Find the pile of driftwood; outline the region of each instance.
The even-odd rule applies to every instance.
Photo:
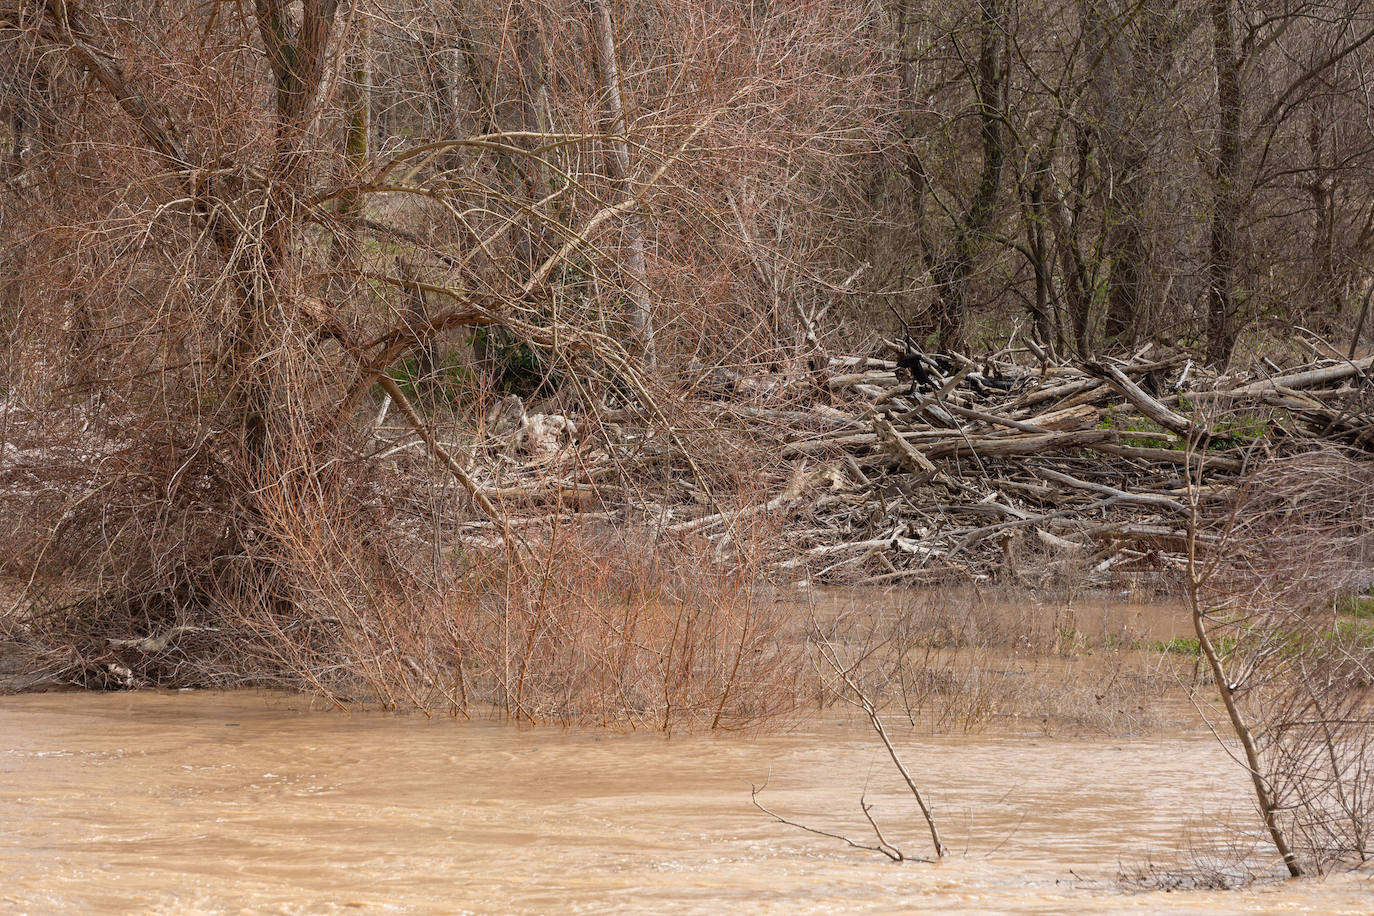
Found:
[[[1059,571],[1098,584],[1120,575],[1156,575],[1182,566],[1191,499],[1207,510],[1224,505],[1254,467],[1268,456],[1330,443],[1374,453],[1374,357],[1324,359],[1286,369],[1264,362],[1250,375],[1217,375],[1184,354],[1147,348],[1127,359],[1068,364],[1053,361],[1033,347],[976,360],[956,356],[928,356],[892,343],[894,358],[830,357],[826,370],[793,379],[750,379],[713,369],[696,377],[690,425],[717,429],[758,448],[757,490],[749,500],[712,493],[679,430],[630,410],[581,420],[503,405],[493,449],[472,453],[472,478],[498,516],[470,523],[466,535],[495,543],[500,531],[533,534],[559,515],[612,524],[640,523],[658,537],[696,537],[718,554],[737,551],[749,537],[766,544],[767,565],[794,581],[882,584],[1001,578],[1034,583]]]
[[[830,379],[866,397],[866,434],[801,438],[783,448],[787,455],[840,455],[853,475],[866,477],[874,502],[839,520],[852,529],[848,543],[819,531],[819,543],[796,542],[798,559],[820,557],[832,560],[815,574],[831,578],[846,571],[871,584],[955,576],[1016,578],[1066,567],[1085,579],[1099,581],[1117,573],[1154,573],[1182,564],[1192,497],[1205,512],[1230,500],[1230,493],[1264,457],[1324,440],[1374,450],[1370,359],[1325,361],[1264,377],[1217,377],[1184,355],[1146,350],[1127,360],[1056,366],[1041,358],[1033,368],[1005,360],[930,359],[911,353],[889,365],[852,361],[854,371]]]

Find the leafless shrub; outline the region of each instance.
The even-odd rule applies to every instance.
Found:
[[[864,28],[869,10],[823,0],[765,14],[733,4],[640,3],[618,22],[578,1],[422,6],[403,2],[206,5],[169,18],[151,4],[77,0],[0,7],[5,112],[41,113],[45,130],[16,133],[4,191],[4,359],[0,521],[20,532],[0,559],[18,585],[3,625],[24,635],[38,670],[89,686],[269,684],[421,708],[494,706],[516,718],[728,726],[768,715],[790,703],[785,653],[769,641],[777,621],[755,595],[752,553],[768,522],[729,526],[730,550],[685,538],[678,553],[659,555],[566,518],[539,531],[512,529],[502,501],[549,498],[555,511],[604,498],[635,519],[654,516],[656,482],[679,479],[703,503],[725,509],[767,457],[743,436],[696,416],[686,378],[694,361],[763,373],[795,372],[818,343],[807,322],[854,270],[825,219],[854,206],[862,189],[834,179],[850,152],[881,148],[884,66]],[[555,398],[607,460],[604,477],[565,500],[553,465],[540,465],[552,489],[501,486],[501,460],[485,421],[514,377],[528,398]],[[378,427],[389,412],[409,428],[382,449]],[[43,104],[9,92],[19,79],[46,85]],[[709,548],[711,562],[667,562]]]
[[[577,530],[552,533],[544,564],[521,592],[511,591],[511,581],[490,583],[488,599],[474,602],[455,638],[477,675],[470,688],[515,716],[531,720],[570,719],[671,730],[680,726],[733,727],[764,720],[792,708],[796,701],[797,644],[782,637],[789,616],[758,588],[752,569],[693,564],[677,553],[661,553]]]
[[[1370,731],[1374,724],[1370,677],[1374,638],[1364,620],[1337,614],[1334,596],[1368,584],[1374,564],[1374,472],[1365,460],[1333,449],[1270,459],[1262,463],[1232,503],[1227,516],[1210,520],[1217,546],[1190,562],[1190,596],[1198,635],[1218,694],[1241,748],[1267,829],[1291,874],[1368,859],[1372,785]]]
[[[856,676],[863,666],[862,658],[850,659],[826,636],[819,621],[813,614],[808,630],[825,685],[825,690],[837,700],[852,705],[861,711],[883,746],[910,793],[927,827],[935,859],[944,858],[946,850],[931,807],[894,744],[873,697],[865,690]],[[911,856],[886,838],[865,797],[861,795],[858,806],[875,836],[875,844],[861,843],[847,836],[815,828],[783,816],[764,806],[758,797],[768,784],[765,780],[764,786],[752,786],[751,799],[755,807],[780,823],[814,834],[840,840],[850,847],[877,852],[894,862],[907,861]]]

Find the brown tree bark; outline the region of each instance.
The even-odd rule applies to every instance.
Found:
[[[1120,346],[1131,346],[1143,330],[1149,293],[1154,284],[1150,253],[1160,225],[1151,219],[1151,210],[1159,206],[1159,181],[1151,160],[1160,154],[1167,125],[1163,119],[1172,98],[1168,81],[1178,46],[1194,28],[1197,18],[1180,10],[1178,3],[1147,3],[1122,10],[1105,0],[1087,0],[1083,6],[1084,37],[1093,61],[1088,94],[1094,113],[1093,131],[1108,177],[1102,207],[1110,266],[1107,278],[1107,302],[1103,325],[1104,342]]]
[[[628,127],[624,106],[614,24],[611,17],[609,0],[590,0],[604,99],[607,109],[608,131],[611,135],[610,175],[627,198],[635,195],[630,172],[629,146],[626,138]],[[628,316],[633,342],[648,365],[653,366],[655,346],[650,290],[647,283],[643,226],[640,213],[636,209],[625,216],[626,267],[631,305]]]
[[[1213,366],[1224,367],[1230,360],[1238,334],[1236,310],[1233,297],[1237,252],[1237,231],[1242,209],[1239,184],[1244,150],[1241,133],[1242,104],[1241,89],[1241,61],[1236,49],[1229,0],[1210,0],[1209,10],[1213,31],[1213,66],[1216,80],[1218,110],[1216,155],[1207,274],[1208,291],[1206,360]]]
[[[349,173],[344,181],[353,182],[361,180],[367,164],[370,144],[372,97],[370,54],[370,30],[365,19],[360,17],[352,46],[349,50],[343,94],[345,122],[345,139],[344,143],[345,161]],[[338,203],[340,216],[346,218],[361,217],[362,196],[354,190],[341,195]]]
[[[978,266],[978,257],[993,223],[1002,191],[1002,182],[1007,153],[1006,130],[1006,27],[1003,0],[979,0],[980,53],[975,90],[975,102],[980,125],[981,169],[977,184],[964,212],[955,225],[951,250],[932,265],[931,274],[936,286],[936,323],[939,347],[946,351],[960,349],[966,341],[968,319],[971,306],[969,284]]]

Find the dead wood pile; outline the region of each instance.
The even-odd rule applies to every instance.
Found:
[[[697,538],[717,556],[733,552],[767,521],[767,565],[782,579],[874,585],[1006,577],[1033,586],[1061,573],[1083,582],[1106,584],[1125,576],[1157,577],[1181,566],[1189,508],[1186,468],[1202,469],[1196,494],[1205,508],[1222,508],[1259,461],[1331,444],[1374,453],[1372,359],[1322,359],[1285,369],[1267,361],[1251,374],[1216,375],[1183,353],[1146,348],[1129,358],[1071,364],[1054,362],[1035,350],[1004,351],[981,360],[918,354],[889,343],[894,358],[831,357],[824,371],[753,379],[713,369],[688,380],[690,410],[673,430],[626,409],[576,423],[504,405],[506,431],[470,451],[476,479],[503,517],[468,524],[466,535],[496,543],[496,530],[546,530],[552,517],[641,525],[659,537]],[[724,497],[701,479],[684,439],[707,430],[768,457],[750,466],[748,497]]]

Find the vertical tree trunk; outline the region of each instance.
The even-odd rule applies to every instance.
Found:
[[[346,182],[359,182],[367,166],[371,122],[371,73],[369,57],[370,31],[365,17],[359,17],[358,31],[349,54],[343,93],[345,121],[345,158],[348,171]],[[341,217],[355,217],[361,215],[361,195],[354,191],[348,191],[339,197],[339,210]]]
[[[1065,302],[1075,352],[1085,357],[1091,354],[1091,283],[1081,247],[1079,231],[1091,150],[1085,131],[1077,130],[1076,152],[1077,163],[1073,192],[1075,205],[1071,208],[1063,193],[1052,181],[1048,187],[1054,197],[1051,207],[1058,233],[1058,246],[1062,272]]]
[[[1347,279],[1336,265],[1335,249],[1336,195],[1330,171],[1325,164],[1324,137],[1331,113],[1327,105],[1325,111],[1318,111],[1318,102],[1314,101],[1310,115],[1308,141],[1312,173],[1307,189],[1314,213],[1314,229],[1311,242],[1311,262],[1316,275],[1310,302],[1317,312],[1317,321],[1324,330],[1329,330],[1339,316],[1343,303],[1343,294]]]
[[[1145,201],[1139,187],[1126,187],[1118,197],[1120,208],[1111,236],[1112,263],[1108,281],[1108,299],[1103,331],[1105,341],[1128,347],[1135,342],[1144,307],[1147,280],[1148,244],[1140,217]]]
[[[287,0],[255,0],[254,13],[275,89],[274,151],[269,182],[263,197],[261,231],[237,255],[241,302],[232,363],[236,374],[229,400],[238,410],[246,466],[255,473],[273,474],[272,461],[283,445],[275,440],[277,422],[291,411],[278,409],[287,395],[281,374],[285,349],[278,345],[290,327],[291,298],[301,292],[289,268],[300,218],[297,210],[309,177],[311,108],[324,75],[339,0],[302,0],[298,17]]]
[[[537,6],[528,0],[522,0],[515,8],[520,20],[515,32],[516,58],[519,71],[517,100],[521,128],[533,138],[524,142],[530,147],[537,147],[540,142],[535,136],[550,131],[547,65],[541,19],[537,14]],[[539,201],[554,190],[553,169],[548,160],[561,154],[551,151],[538,157],[516,157],[513,161],[512,179],[518,175],[524,184],[523,194],[530,200]],[[550,230],[542,221],[535,220],[521,234],[521,247],[527,270],[532,271],[547,254]]]
[[[1088,55],[1096,61],[1091,71],[1089,94],[1094,117],[1092,134],[1111,177],[1104,194],[1103,217],[1111,262],[1107,278],[1107,307],[1103,325],[1104,341],[1129,345],[1140,307],[1146,248],[1140,219],[1144,204],[1142,184],[1146,155],[1131,105],[1138,95],[1138,49],[1133,33],[1139,25],[1101,0],[1086,0],[1081,12]]]
[[[1025,223],[1028,247],[1033,256],[1032,263],[1035,281],[1035,295],[1030,310],[1037,338],[1054,354],[1063,350],[1062,330],[1051,302],[1051,292],[1054,279],[1054,270],[1046,230],[1046,226],[1050,219],[1045,197],[1045,187],[1048,164],[1047,158],[1038,164],[1034,181],[1027,191]]]
[[[1006,82],[1003,64],[1006,51],[1006,41],[1003,0],[979,0],[980,26],[980,54],[975,95],[980,124],[982,163],[979,180],[965,212],[955,228],[952,250],[934,265],[932,273],[937,289],[937,329],[940,349],[957,349],[965,343],[970,306],[968,285],[977,265],[977,257],[994,219],[999,199],[1006,155],[1005,124]]]
[[[1210,0],[1209,10],[1213,28],[1213,52],[1218,104],[1218,143],[1207,271],[1208,292],[1206,360],[1215,367],[1224,367],[1233,352],[1238,332],[1233,290],[1237,253],[1237,227],[1241,208],[1239,182],[1243,151],[1241,135],[1241,63],[1236,50],[1228,0]]]
[[[626,136],[628,128],[624,108],[614,28],[609,7],[610,0],[591,0],[592,15],[603,87],[602,91],[608,114],[608,133],[612,135],[610,163],[611,176],[620,186],[626,197],[634,194],[630,173],[630,159]],[[629,275],[631,306],[629,316],[629,326],[637,347],[648,365],[653,366],[655,345],[650,296],[646,280],[645,249],[642,220],[637,210],[626,216],[625,229],[627,253],[625,272]]]
[[[1095,114],[1094,133],[1109,176],[1103,208],[1110,265],[1107,277],[1107,305],[1102,334],[1107,343],[1129,346],[1145,331],[1146,309],[1157,273],[1151,259],[1152,242],[1160,235],[1161,223],[1151,213],[1160,206],[1161,169],[1151,161],[1161,155],[1168,127],[1163,121],[1170,105],[1171,87],[1168,80],[1179,46],[1191,29],[1176,3],[1121,5],[1105,0],[1083,0],[1084,37],[1089,57],[1096,61],[1091,73],[1089,96]]]

